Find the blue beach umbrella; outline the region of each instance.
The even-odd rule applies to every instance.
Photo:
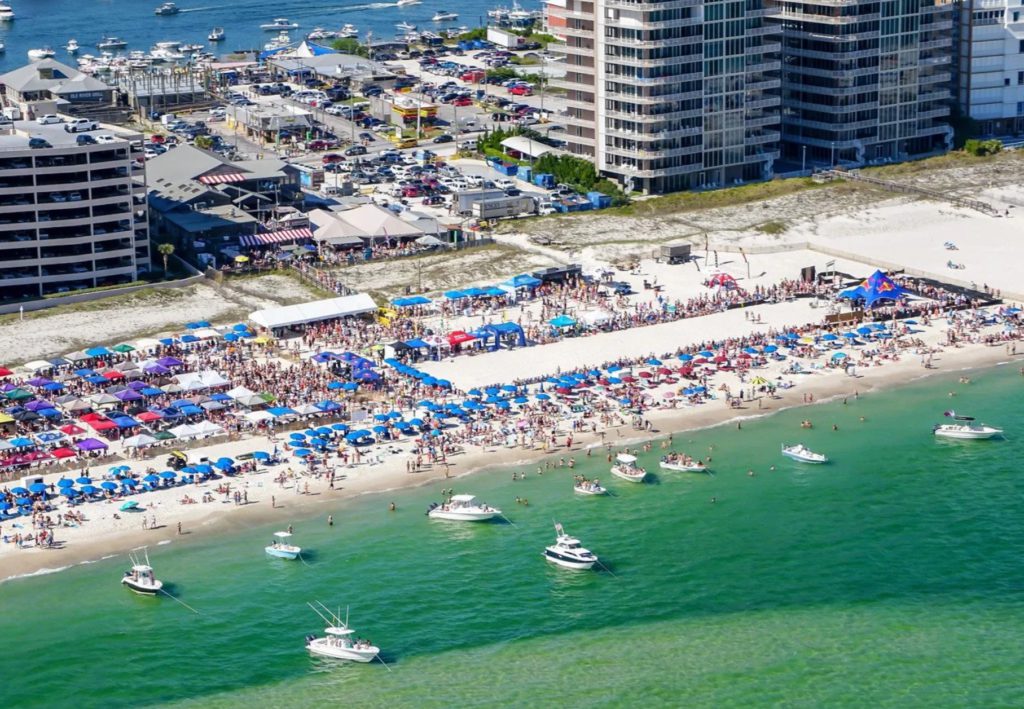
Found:
[[[25,495],[29,494],[29,490],[22,486],[11,488],[11,492],[17,495]]]
[[[84,485],[81,489],[81,493],[88,495],[94,494],[100,492],[100,488],[98,488],[92,485]]]
[[[76,482],[81,485],[87,485],[93,483],[90,477],[83,476],[76,479]]]
[[[149,483],[155,483],[161,481],[158,475],[152,473],[147,475],[142,478],[143,481]]]
[[[117,489],[118,487],[117,483],[110,481],[104,481],[100,483],[100,487],[106,490],[110,490],[112,491]]]
[[[343,432],[348,431],[350,427],[346,424],[340,423],[336,423],[331,425],[331,429],[335,431]]]
[[[703,350],[698,353],[700,357],[709,358],[714,357],[714,353],[708,350]]]
[[[763,351],[766,353],[773,353],[777,351],[778,347],[774,345],[769,345],[765,346]]]
[[[69,498],[77,496],[80,494],[78,490],[74,488],[66,487],[61,489],[61,494]]]
[[[678,359],[683,362],[689,362],[693,360],[693,356],[689,354],[684,353],[679,355],[678,354]]]
[[[832,354],[831,359],[835,360],[839,360],[847,358],[848,356],[846,353],[842,352],[834,352],[836,353]]]
[[[30,492],[35,493],[42,493],[46,491],[48,487],[45,483],[38,482],[29,486]]]
[[[57,483],[58,488],[65,488],[74,486],[74,481],[70,479],[66,478],[61,478]]]
[[[836,341],[840,338],[838,336],[832,333],[827,333],[821,337],[822,340],[832,342]]]
[[[253,458],[257,460],[270,460],[270,454],[264,451],[255,451],[252,455]]]
[[[543,393],[538,393],[535,398],[543,401],[548,400],[551,398],[549,394]]]
[[[178,474],[173,471],[169,470],[165,470],[158,474],[161,479],[168,480],[175,478]]]
[[[294,456],[302,458],[312,455],[312,451],[304,448],[294,449],[293,454]]]

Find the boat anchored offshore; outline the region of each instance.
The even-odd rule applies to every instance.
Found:
[[[162,590],[164,584],[155,578],[154,572],[148,561],[148,552],[143,560],[133,556],[129,557],[132,564],[131,569],[125,572],[120,582],[135,593],[141,595],[154,596]]]
[[[638,483],[643,482],[647,474],[645,469],[638,466],[636,457],[628,454],[621,453],[616,456],[616,464],[611,467],[611,473],[617,477],[630,482]]]
[[[76,39],[72,38],[67,43],[65,46],[65,50],[69,53],[73,54],[79,52],[80,46]]]
[[[428,510],[427,514],[430,518],[454,521],[486,521],[502,514],[501,510],[490,506],[482,502],[477,502],[475,496],[466,494],[452,495],[446,503],[433,503]]]
[[[271,22],[260,25],[260,28],[265,31],[285,31],[298,29],[299,25],[297,23],[291,22],[286,18],[276,18]]]
[[[55,51],[48,47],[44,48],[28,49],[27,55],[30,60],[39,60],[51,58],[55,55]]]
[[[340,615],[331,612],[321,603],[317,601],[315,605],[311,603],[306,604],[327,624],[324,637],[319,638],[311,634],[306,637],[306,648],[313,654],[327,658],[367,663],[378,657],[380,652],[379,648],[362,639],[353,639],[355,631],[348,627],[347,610],[345,622],[341,620]]]
[[[936,424],[933,428],[933,435],[941,437],[968,440],[975,440],[990,439],[1003,433],[1002,429],[997,428],[976,422],[974,417],[956,415],[955,411],[948,411],[943,414],[952,419],[957,423],[945,424]]]
[[[225,30],[221,27],[214,27],[208,36],[208,41],[213,42],[217,42],[225,40]]]
[[[6,3],[0,2],[0,22],[6,22],[14,20],[16,16],[11,6]]]
[[[802,444],[797,444],[790,446],[782,443],[782,455],[799,462],[814,464],[823,464],[828,462],[828,458],[824,454],[816,453],[807,448]]]
[[[453,12],[443,10],[439,10],[432,16],[431,20],[434,22],[441,22],[454,21],[458,19],[458,14]]]
[[[607,494],[607,489],[601,486],[598,480],[588,480],[585,478],[578,478],[574,484],[574,492],[578,494],[595,496]]]
[[[413,32],[417,29],[415,25],[405,21],[395,24],[395,28],[403,32]]]
[[[155,15],[168,16],[177,14],[181,11],[174,2],[165,2],[155,9]]]
[[[675,453],[670,453],[669,455],[662,457],[659,463],[659,467],[664,470],[683,472],[709,472],[708,468],[702,461],[694,459],[686,455]]]
[[[265,547],[266,553],[271,556],[284,559],[293,560],[297,559],[302,551],[300,547],[287,543],[287,540],[293,535],[289,532],[285,531],[279,531],[274,533],[275,538],[271,544]]]
[[[579,540],[566,534],[560,523],[555,523],[556,541],[553,545],[546,547],[543,553],[546,560],[561,567],[576,570],[590,570],[598,561],[598,557],[589,550],[583,547]]]
[[[338,34],[339,38],[357,38],[359,34],[359,30],[355,26],[351,24],[345,24],[341,29]]]

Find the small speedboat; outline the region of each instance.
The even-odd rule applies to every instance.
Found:
[[[782,443],[782,454],[787,457],[798,462],[814,464],[823,464],[829,462],[828,458],[823,454],[814,452],[807,448],[802,444],[797,444],[790,446]]]
[[[416,29],[416,25],[403,21],[395,25],[396,29],[397,29],[403,32],[414,32]]]
[[[125,572],[120,582],[136,594],[142,595],[153,596],[162,591],[163,583],[156,579],[152,567],[148,564],[148,553],[144,561],[134,557],[130,557],[132,564],[131,568]]]
[[[347,617],[343,622],[339,615],[331,612],[322,604],[317,602],[318,607],[312,604],[308,604],[328,625],[325,629],[325,635],[321,638],[311,634],[306,636],[306,647],[312,654],[333,659],[368,663],[379,656],[380,649],[366,640],[353,638],[355,631],[348,627]]]
[[[285,531],[279,531],[274,533],[275,538],[272,543],[265,548],[266,553],[271,556],[284,559],[293,560],[297,559],[302,551],[300,547],[287,543],[287,540],[293,535],[289,532]]]
[[[16,16],[11,6],[6,3],[0,3],[0,22],[6,22],[13,21]]]
[[[589,480],[583,479],[574,483],[574,493],[585,495],[599,496],[607,494],[607,489],[601,486],[598,480]]]
[[[128,43],[124,40],[113,36],[104,36],[96,45],[98,49],[103,50],[122,49],[126,47]]]
[[[638,466],[636,457],[628,454],[621,453],[616,456],[616,464],[611,467],[611,473],[617,477],[630,482],[640,483],[643,482],[647,474],[645,469]]]
[[[357,38],[359,34],[359,30],[355,26],[351,24],[345,24],[341,29],[338,34],[339,38]]]
[[[664,470],[680,472],[709,472],[709,470],[703,462],[676,454],[662,457],[659,463],[659,467]]]
[[[398,0],[396,4],[399,8],[400,7],[415,5],[422,4],[422,0]]]
[[[271,22],[260,25],[260,28],[265,31],[285,31],[298,29],[299,25],[296,23],[290,21],[286,18],[276,18]]]
[[[441,22],[454,21],[458,19],[458,14],[453,12],[443,10],[439,10],[432,16],[431,20],[434,22]]]
[[[65,50],[69,53],[73,54],[79,52],[80,46],[76,39],[72,38],[67,43],[65,46]]]
[[[30,60],[39,60],[51,58],[55,55],[55,51],[48,47],[44,48],[36,48],[28,50],[27,55]]]
[[[576,570],[590,570],[598,561],[598,557],[589,550],[582,546],[579,540],[566,534],[560,523],[555,523],[556,541],[553,545],[546,547],[543,553],[546,560],[561,567]]]
[[[161,16],[177,15],[180,11],[174,2],[164,2],[155,9],[155,14]]]
[[[307,39],[314,40],[318,40],[333,39],[339,36],[338,32],[327,30],[321,27],[317,27],[307,35]]]
[[[212,42],[216,42],[223,41],[226,35],[225,30],[221,27],[214,27],[208,36],[208,41]]]
[[[485,503],[476,501],[476,496],[465,494],[451,496],[447,502],[432,504],[428,510],[427,514],[430,518],[454,521],[486,521],[502,514],[500,509],[491,507]]]
[[[945,424],[936,424],[933,428],[933,435],[941,437],[968,440],[977,440],[990,439],[1003,433],[1004,430],[983,424],[977,423],[974,417],[957,415],[952,410],[944,414],[952,419],[957,423]]]

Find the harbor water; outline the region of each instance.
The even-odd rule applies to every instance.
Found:
[[[659,442],[639,459],[652,473],[646,485],[612,479],[603,453],[576,454],[576,472],[598,478],[614,493],[606,497],[574,496],[567,468],[538,473],[536,465],[491,470],[452,481],[452,486],[504,509],[508,523],[464,524],[428,520],[423,514],[442,484],[345,500],[308,518],[282,516],[279,523],[150,548],[150,560],[170,591],[198,614],[167,598],[140,598],[119,586],[125,556],[0,584],[0,625],[6,645],[0,663],[5,706],[46,708],[73,696],[77,706],[286,707],[348,705],[399,707],[498,706],[1021,706],[1024,653],[1024,482],[1019,463],[1024,454],[1023,380],[1015,364],[972,373],[968,384],[949,374],[888,391],[799,409],[674,436],[674,449],[712,458],[713,475],[658,472]],[[314,600],[350,611],[351,626],[382,649],[387,666],[341,664],[309,657],[302,638],[324,628],[305,603]],[[547,564],[540,553],[554,538],[555,520],[601,557],[608,569],[574,573]],[[930,429],[952,407],[1007,430],[1004,441],[936,441]],[[290,522],[305,552],[305,563],[268,559],[262,551],[272,532]],[[802,465],[782,458],[779,444],[800,442],[833,458],[827,466]]]
[[[95,46],[102,36],[117,36],[129,43],[124,52],[135,50],[149,51],[157,42],[170,41],[208,45],[207,37],[213,27],[223,27],[226,33],[225,41],[213,44],[212,52],[221,55],[244,49],[261,49],[278,34],[261,30],[260,26],[282,16],[300,25],[288,34],[292,40],[299,41],[316,27],[337,31],[345,24],[353,24],[359,31],[363,41],[371,31],[374,41],[394,38],[399,32],[394,25],[404,22],[416,25],[420,32],[465,26],[474,27],[486,24],[488,10],[498,6],[491,0],[469,0],[455,4],[445,4],[444,0],[426,0],[422,3],[400,7],[394,2],[274,2],[270,0],[182,0],[176,3],[181,12],[168,16],[157,16],[153,13],[162,0],[97,0],[86,5],[74,0],[10,0],[17,19],[0,25],[0,39],[6,44],[6,52],[0,55],[0,72],[5,72],[26,64],[28,49],[50,47],[56,51],[55,59],[76,67],[75,57],[63,50],[69,39],[76,38],[81,47],[79,55],[101,53]],[[448,22],[432,22],[431,18],[440,9],[458,13],[459,19]],[[536,0],[520,3],[527,11],[540,8]]]

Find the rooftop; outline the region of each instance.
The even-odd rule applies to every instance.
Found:
[[[47,141],[52,148],[59,149],[77,146],[77,138],[81,135],[89,135],[94,138],[105,135],[112,135],[118,139],[113,145],[122,144],[139,138],[139,134],[133,131],[129,131],[116,127],[102,124],[98,130],[82,133],[70,133],[64,130],[64,123],[40,125],[35,121],[22,120],[14,122],[12,132],[0,133],[0,150],[25,150],[29,148],[29,138],[41,138]]]

